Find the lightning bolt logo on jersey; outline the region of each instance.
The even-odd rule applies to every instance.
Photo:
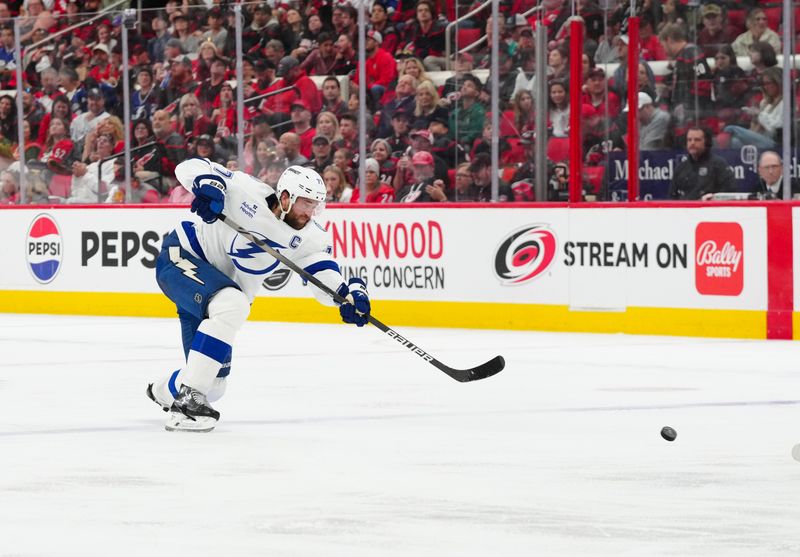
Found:
[[[280,262],[271,257],[256,245],[245,238],[237,234],[233,239],[228,254],[232,260],[233,265],[240,271],[245,273],[257,275],[264,275],[270,273],[277,268]],[[277,250],[286,248],[285,247],[269,239],[262,234],[250,231],[252,234]],[[262,266],[264,262],[270,262],[266,267]]]

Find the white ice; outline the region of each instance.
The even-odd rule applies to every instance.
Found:
[[[180,363],[178,320],[6,315],[0,318],[0,556],[190,555],[209,556],[403,556],[670,555],[733,556],[800,555],[800,463],[791,458],[792,445],[800,442],[800,343],[625,336],[398,328],[419,344],[453,367],[469,367],[502,353],[508,365],[501,375],[461,385],[411,354],[374,328],[249,322],[237,340],[228,394],[216,404],[223,419],[211,434],[170,433],[163,430],[164,413],[144,396],[145,383]],[[665,442],[658,433],[665,424],[678,430],[676,442]]]

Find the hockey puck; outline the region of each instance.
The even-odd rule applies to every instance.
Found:
[[[666,440],[670,442],[674,441],[677,437],[677,433],[672,427],[666,426],[661,429],[661,436]]]

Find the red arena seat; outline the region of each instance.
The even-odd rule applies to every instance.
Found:
[[[464,29],[460,28],[457,30],[456,39],[457,49],[460,50],[470,45],[479,39],[485,33],[480,29]]]

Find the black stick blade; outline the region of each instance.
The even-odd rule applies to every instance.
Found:
[[[501,356],[496,356],[495,358],[479,366],[465,370],[457,370],[443,365],[437,361],[440,365],[439,368],[451,377],[460,382],[466,382],[484,379],[492,376],[503,370],[505,366],[505,359]]]

